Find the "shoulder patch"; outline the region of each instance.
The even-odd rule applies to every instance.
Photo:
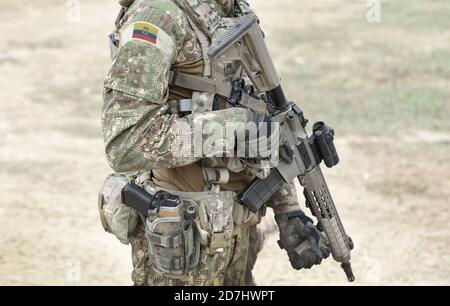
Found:
[[[141,22],[139,22],[134,24],[132,36],[133,39],[139,39],[155,44],[157,43],[158,34],[160,30],[153,25],[149,23]]]
[[[139,40],[154,45],[160,49],[171,59],[173,55],[175,50],[175,45],[172,38],[165,32],[157,26],[151,23],[145,22],[136,22],[130,24],[124,28],[121,32],[120,43],[120,47],[132,40]]]

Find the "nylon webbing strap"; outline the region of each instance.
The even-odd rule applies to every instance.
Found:
[[[175,248],[181,245],[181,236],[179,235],[170,236],[168,235],[161,235],[150,233],[146,233],[147,239],[153,243],[154,243],[161,246],[169,248]]]
[[[229,170],[226,168],[217,168],[203,167],[204,173],[204,177],[208,184],[212,185],[213,184],[225,184],[229,182]]]
[[[243,92],[239,104],[248,108],[264,113],[267,111],[267,106],[265,102],[261,99],[255,97]]]
[[[232,90],[232,85],[225,83],[220,83],[210,79],[204,77],[193,75],[188,74],[171,70],[169,80],[169,85],[183,88],[188,89],[193,91],[204,92],[221,95],[228,98],[231,94]]]
[[[177,270],[181,269],[183,261],[182,258],[178,257],[171,257],[153,256],[149,255],[149,260],[157,265],[166,267],[170,267],[171,270]]]
[[[168,101],[167,102],[169,106],[168,112],[171,114],[190,113],[192,113],[193,108],[193,104],[191,99],[184,99],[180,100],[176,100]]]
[[[210,45],[210,35],[207,28],[204,27],[206,26],[198,21],[198,15],[186,1],[182,0],[174,0],[175,4],[179,7],[185,12],[190,25],[194,30],[200,43],[204,64],[204,76],[207,77],[211,76],[212,71],[211,70],[211,63],[209,58],[207,54],[208,49]]]

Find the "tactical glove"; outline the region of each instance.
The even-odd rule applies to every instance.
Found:
[[[281,248],[286,250],[293,269],[299,270],[304,268],[309,269],[314,265],[319,265],[323,258],[328,258],[330,254],[330,249],[326,244],[325,238],[313,224],[313,221],[300,211],[292,212],[291,213],[278,215],[275,217],[280,230],[280,239],[278,242]]]
[[[247,109],[248,119],[247,124],[245,129],[238,129],[236,132],[236,146],[237,156],[240,157],[262,159],[269,159],[277,155],[279,146],[280,130],[276,123],[272,122],[272,120],[264,114],[255,110]]]

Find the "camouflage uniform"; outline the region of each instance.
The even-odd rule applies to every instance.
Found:
[[[102,122],[107,158],[112,168],[117,172],[139,172],[152,170],[155,185],[172,190],[186,192],[201,192],[207,184],[202,175],[202,157],[179,157],[171,149],[174,143],[182,145],[186,136],[194,133],[194,121],[213,122],[223,127],[229,122],[247,122],[249,117],[247,109],[235,107],[212,112],[183,115],[169,113],[169,102],[192,97],[191,91],[169,85],[170,69],[195,75],[204,76],[206,61],[203,55],[198,29],[195,29],[192,21],[174,0],[146,0],[126,1],[122,0],[121,4],[129,8],[116,24],[116,28],[111,37],[113,45],[113,64],[104,81],[104,102],[102,112]],[[262,247],[262,234],[258,233],[255,225],[237,227],[230,241],[230,252],[219,256],[205,256],[196,269],[182,278],[171,278],[155,272],[148,257],[148,243],[144,234],[144,222],[140,222],[130,238],[134,270],[132,276],[135,285],[243,285],[252,283],[251,270]],[[287,185],[276,193],[268,204],[278,214],[299,209],[294,185]],[[185,0],[194,9],[208,8],[210,19],[226,17],[232,6],[231,0]],[[220,185],[220,190],[240,192],[253,180],[254,176],[244,171],[231,171],[229,182]],[[242,9],[251,10],[245,1],[237,1]],[[190,131],[180,130],[179,126],[190,127]],[[200,31],[207,31],[199,21]],[[144,37],[137,35],[144,28]],[[231,151],[234,144],[227,144]]]

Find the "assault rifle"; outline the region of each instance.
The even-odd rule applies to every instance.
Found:
[[[330,168],[338,164],[339,160],[334,143],[334,131],[321,121],[313,125],[313,136],[309,138],[305,129],[307,122],[300,107],[286,99],[280,83],[280,79],[265,43],[263,34],[259,26],[257,17],[251,13],[242,17],[221,37],[211,44],[207,55],[213,60],[220,62],[240,61],[252,83],[260,93],[265,93],[267,102],[272,105],[271,116],[272,121],[279,123],[283,140],[280,149],[280,162],[277,167],[272,169],[270,175],[264,179],[256,179],[242,192],[238,196],[239,200],[252,211],[256,212],[284,183],[291,182],[297,178],[304,189],[306,204],[318,221],[318,228],[326,234],[333,257],[336,261],[340,262],[350,283],[355,280],[350,262],[353,243],[351,239],[346,233],[319,165],[323,160],[325,165]]]

